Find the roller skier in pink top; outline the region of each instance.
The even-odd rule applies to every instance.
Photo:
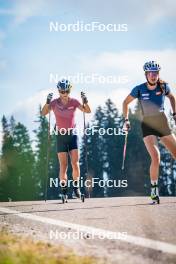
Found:
[[[87,113],[91,113],[91,112],[86,95],[82,92],[81,94],[83,105],[76,99],[70,97],[72,86],[70,81],[64,79],[59,81],[57,85],[59,96],[57,99],[52,100],[52,94],[48,94],[46,103],[42,109],[42,115],[46,115],[52,110],[55,116],[56,121],[57,133],[57,153],[60,166],[59,179],[60,177],[60,183],[62,190],[62,195],[67,198],[67,190],[68,192],[67,179],[68,155],[70,155],[72,170],[73,183],[73,187],[74,193],[77,198],[81,198],[81,194],[79,186],[80,173],[79,158],[78,141],[78,137],[73,131],[76,126],[75,121],[75,114],[77,108],[83,112]]]

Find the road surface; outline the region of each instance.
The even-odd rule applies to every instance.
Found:
[[[86,203],[82,203],[78,200],[70,200],[68,204],[62,204],[60,200],[43,202],[44,201],[26,202],[14,202],[0,203],[0,228],[4,226],[14,233],[25,235],[37,240],[41,240],[56,244],[62,243],[74,249],[78,254],[95,256],[103,259],[107,263],[126,263],[130,264],[145,263],[156,263],[176,263],[176,197],[161,197],[161,205],[149,205],[150,200],[146,197],[127,197],[117,198],[99,198],[86,199]]]

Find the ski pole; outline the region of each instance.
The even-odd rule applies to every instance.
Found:
[[[123,157],[122,168],[120,169],[124,170],[125,161],[126,157],[127,144],[128,136],[128,131],[126,131],[125,138],[125,140],[123,152]]]
[[[86,129],[86,124],[85,113],[83,110],[83,114],[84,128],[84,139],[85,149],[84,147],[85,151],[85,158],[86,172],[86,180],[88,176],[88,158],[87,143],[87,139],[85,131]],[[83,102],[83,109],[84,107],[84,100]],[[90,192],[89,194],[89,199],[90,197]],[[83,93],[82,91],[81,94]]]
[[[48,176],[49,164],[49,160],[50,154],[49,156],[50,148],[50,124],[51,114],[49,109],[49,114],[48,127],[48,131],[47,144],[46,163],[46,174],[45,178],[46,176],[45,181],[45,203],[47,199],[47,195],[48,181]]]

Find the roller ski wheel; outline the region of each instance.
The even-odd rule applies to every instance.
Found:
[[[64,203],[68,203],[68,196],[63,194],[62,193],[61,198],[63,205]]]
[[[81,193],[79,188],[75,187],[74,190],[73,194],[73,198],[80,199],[81,199],[82,202],[86,201],[85,200],[85,195]]]
[[[160,204],[159,192],[158,188],[158,184],[154,184],[152,185],[151,183],[151,194],[152,204]]]
[[[81,200],[84,204],[85,200],[85,195],[83,194],[81,194]]]
[[[155,196],[157,197],[151,197],[152,201],[152,204],[160,204],[160,200],[159,196]]]

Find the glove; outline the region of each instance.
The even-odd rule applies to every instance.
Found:
[[[123,131],[128,132],[131,128],[130,121],[127,119],[126,118],[123,126]]]
[[[175,122],[176,125],[176,113],[173,113],[173,118]]]
[[[49,93],[51,94],[48,94],[46,102],[46,104],[50,104],[51,101],[53,96],[53,93]]]
[[[81,96],[83,104],[87,104],[88,102],[87,98],[84,92],[81,92]]]

